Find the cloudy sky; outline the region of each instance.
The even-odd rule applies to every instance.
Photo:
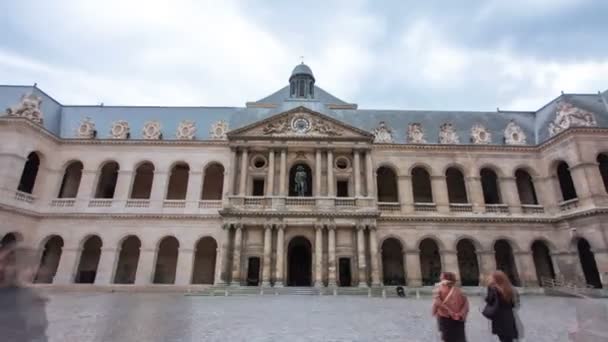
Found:
[[[243,106],[245,102],[259,99],[286,85],[290,72],[302,55],[315,74],[318,85],[346,101],[358,103],[360,108],[474,110],[514,109],[534,110],[563,92],[593,92],[608,89],[608,25],[605,17],[608,12],[608,1],[602,0],[371,1],[357,0],[335,1],[326,0],[286,1],[274,0],[224,1],[150,0],[76,0],[48,1],[0,1],[0,11],[5,17],[0,23],[0,84],[34,84],[65,104],[171,105]]]

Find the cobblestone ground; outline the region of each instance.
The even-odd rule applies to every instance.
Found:
[[[172,294],[82,293],[47,293],[50,300],[47,309],[49,323],[48,332],[51,341],[114,341],[289,341],[437,341],[434,320],[429,316],[430,298],[418,299],[316,296],[203,297]],[[526,329],[525,341],[537,342],[552,341],[567,341],[567,330],[575,325],[576,315],[573,299],[550,297],[523,297],[520,314]],[[488,323],[479,312],[481,298],[472,298],[472,312],[467,325],[468,341],[495,341],[488,332]]]

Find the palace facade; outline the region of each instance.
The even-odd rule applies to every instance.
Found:
[[[608,92],[593,94],[563,94],[538,110],[526,112],[499,111],[491,112],[371,110],[340,100],[317,86],[311,69],[302,63],[294,68],[287,86],[261,100],[247,103],[245,107],[169,107],[77,106],[61,104],[35,86],[0,86],[0,106],[7,109],[0,121],[0,237],[4,246],[16,241],[34,252],[39,268],[33,280],[53,286],[154,287],[195,288],[206,284],[252,286],[376,287],[392,285],[415,287],[434,284],[442,270],[455,272],[464,286],[478,286],[482,277],[497,268],[504,270],[518,287],[538,287],[555,280],[597,288],[608,287]]]

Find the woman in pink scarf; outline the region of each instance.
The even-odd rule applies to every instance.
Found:
[[[460,288],[456,287],[456,278],[454,273],[448,272],[441,273],[441,280],[434,292],[434,298],[432,308],[432,313],[437,318],[443,342],[466,342],[465,329],[465,323],[469,308],[468,300]]]

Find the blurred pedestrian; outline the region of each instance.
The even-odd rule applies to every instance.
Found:
[[[517,294],[508,277],[503,271],[495,271],[489,276],[488,283],[487,294],[485,299],[486,305],[482,312],[487,319],[491,320],[492,334],[497,335],[501,342],[511,342],[519,338],[516,320],[514,313],[514,309],[518,303],[518,299]]]
[[[47,300],[41,296],[33,289],[25,285],[32,279],[34,268],[31,262],[33,259],[25,249],[20,249],[15,243],[8,246],[3,246],[0,250],[0,330],[1,342],[42,342],[47,341],[46,331],[48,322],[45,309]]]
[[[432,310],[433,316],[437,317],[438,325],[441,336],[443,342],[466,342],[465,327],[465,323],[469,309],[468,299],[461,289],[456,286],[456,277],[454,273],[448,272],[442,272],[437,288],[434,291],[434,298],[432,306]]]

